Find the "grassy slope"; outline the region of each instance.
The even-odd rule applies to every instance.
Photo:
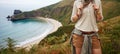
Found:
[[[101,23],[98,24],[101,29],[102,27],[102,31],[100,33],[100,37],[102,45],[103,54],[120,54],[120,42],[119,44],[120,40],[120,16],[116,16],[118,17],[115,17],[105,21],[104,22],[103,24]],[[56,53],[63,53],[61,54],[71,53],[71,50],[69,42],[70,32],[71,31],[72,31],[73,27],[74,26],[69,26],[69,28],[70,30],[66,30],[65,32],[65,29],[68,29],[68,25],[67,27],[65,26],[61,28],[57,31],[58,32],[53,33],[40,42],[40,45],[38,45],[43,47],[39,49],[44,49],[45,50],[46,49],[46,51],[44,51],[45,54],[45,52],[49,53],[52,52],[56,52],[57,51],[53,51],[55,50],[59,51]],[[67,37],[67,40],[65,40],[61,42],[61,40],[65,39],[66,38],[60,38],[62,37]],[[64,31],[64,35],[63,33],[60,33],[60,31]],[[57,39],[53,37],[56,37],[61,39]],[[50,50],[47,50],[48,48]],[[58,35],[59,34],[61,35]],[[53,41],[50,41],[51,40]],[[63,48],[64,47],[66,48]]]
[[[103,6],[102,4],[103,8],[103,14],[105,19],[107,19],[115,17],[120,15],[120,9],[119,11],[120,7],[120,2],[119,2],[116,0],[105,0],[102,2]]]
[[[120,45],[119,40],[120,42],[119,38],[120,40],[120,9],[119,11],[120,7],[120,1],[118,0],[104,0],[102,1],[103,5],[103,12],[105,19],[105,24],[100,25],[99,23],[99,27],[102,28],[100,35],[101,40],[103,49],[103,54],[120,54]],[[12,52],[12,54],[17,54],[15,53],[22,54],[31,54],[29,53],[36,54],[69,54],[71,53],[69,41],[70,33],[74,27],[74,25],[69,25],[63,24],[67,26],[64,26],[58,29],[59,30],[49,35],[45,39],[40,42],[38,46],[33,46],[30,51],[26,51],[23,49],[21,49],[16,52]],[[26,12],[26,13],[29,17],[29,14],[32,14],[34,16],[36,13],[37,11],[37,13],[42,12],[40,10],[47,12],[48,13],[47,14],[52,13],[51,16],[53,18],[60,21],[60,22],[64,23],[68,22],[69,19],[71,14],[72,6],[72,0],[71,3],[68,2],[68,0],[64,0],[64,2],[57,3],[58,4],[53,5],[40,9],[32,11],[30,11],[34,13]],[[11,52],[4,50],[1,52],[6,53],[4,52],[9,52],[9,54],[11,53]],[[45,13],[44,12],[42,16],[44,16]],[[104,26],[105,27],[100,27],[100,26]],[[63,3],[66,2],[67,2],[69,3]],[[23,13],[22,17],[24,15]]]
[[[111,19],[105,21],[105,24],[103,28],[103,32],[101,35],[100,33],[101,39],[103,50],[103,54],[120,54],[120,42],[119,44],[120,38],[120,16],[116,16],[118,17],[115,17]]]
[[[119,15],[120,15],[120,10],[119,9],[120,9],[120,7],[117,6],[120,5],[120,3],[118,2],[118,0],[114,0],[114,1],[112,0],[110,1],[110,0],[102,1],[103,4],[103,13],[105,18],[104,24],[101,24],[101,23],[98,24],[99,25],[99,28],[102,28],[101,32],[100,32],[100,38],[101,38],[102,48],[103,48],[103,54],[120,54],[120,45],[119,42],[120,41],[119,38],[120,38],[120,26],[119,25],[120,25],[120,16]],[[59,50],[59,53],[64,51],[64,54],[66,54],[66,53],[70,53],[71,51],[70,51],[70,46],[68,41],[69,41],[69,39],[67,40],[64,43],[63,42],[61,43],[61,42],[59,42],[59,40],[62,40],[62,39],[56,40],[56,38],[52,38],[53,37],[57,36],[59,38],[60,36],[62,37],[62,36],[66,36],[67,35],[69,38],[70,32],[69,31],[72,31],[73,25],[69,27],[72,27],[72,28],[69,28],[70,30],[68,30],[69,33],[66,33],[66,32],[63,33],[67,34],[65,35],[62,33],[61,35],[58,35],[58,36],[56,34],[59,34],[60,31],[59,30],[51,35],[50,35],[43,40],[41,41],[40,46],[45,46],[43,47],[44,49],[45,47],[49,46],[47,49],[49,48],[49,49],[51,49],[51,51],[50,52],[52,52],[53,51],[54,52],[54,50],[52,50],[52,48],[49,48],[50,46],[55,46],[55,49],[58,50],[58,49],[62,49],[62,48],[57,48],[56,46],[58,46],[58,47],[63,47],[63,46],[66,47],[66,48],[64,48],[64,49],[68,50],[68,52],[63,50]],[[65,25],[62,29],[60,28],[62,31],[67,31],[65,29],[68,29]],[[58,42],[56,42],[57,44],[54,44],[54,43],[52,44],[52,41],[54,42],[54,41],[58,41]],[[52,41],[49,42],[46,42],[49,41],[48,39],[51,39],[52,38]],[[52,37],[49,37],[49,36],[52,36]],[[64,46],[64,44],[67,44]],[[49,52],[49,51],[46,51],[46,52]],[[65,28],[64,30],[63,28]],[[69,51],[68,48],[69,48]],[[110,8],[110,7],[112,7]],[[112,18],[110,19],[110,18]],[[58,44],[58,43],[60,43]],[[65,27],[66,27],[66,28]],[[45,42],[45,43],[44,42]],[[67,42],[67,43],[66,42]],[[44,43],[44,44],[43,43]],[[68,46],[67,46],[68,45]],[[67,48],[67,49],[66,48]]]
[[[13,52],[6,49],[5,49],[1,51],[0,50],[0,54],[2,52],[4,54],[71,54],[71,49],[69,41],[70,34],[73,28],[74,28],[73,25],[68,25],[70,26],[65,26],[58,29],[59,30],[51,34],[39,43],[39,45],[35,46],[34,46],[29,50],[31,51],[26,51],[24,48],[20,49],[16,50],[18,51],[13,51]],[[104,24],[99,23],[98,26],[102,28],[102,32],[100,33],[100,37],[102,45],[103,54],[120,54],[120,42],[119,44],[120,40],[120,16],[119,16],[112,18],[105,21],[104,20]]]

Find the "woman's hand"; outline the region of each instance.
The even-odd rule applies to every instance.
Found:
[[[102,19],[102,18],[99,7],[95,4],[93,4],[93,7],[95,11],[96,16],[96,20],[99,21],[103,20]]]
[[[78,15],[80,16],[82,12],[83,8],[83,7],[82,3],[78,9],[77,14]]]
[[[95,4],[93,4],[93,6],[94,10],[98,10],[100,8]]]
[[[97,21],[101,22],[99,21],[102,21],[102,17],[99,15],[98,14]]]
[[[81,13],[81,10],[79,8],[76,15],[79,17]]]
[[[73,18],[73,22],[77,22],[77,21],[79,18],[77,14],[72,17]]]
[[[77,22],[81,16],[82,14],[83,5],[79,5],[81,6],[77,9],[77,13],[71,18],[73,18],[73,22]]]

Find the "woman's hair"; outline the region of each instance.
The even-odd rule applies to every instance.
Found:
[[[94,0],[83,0],[83,7],[89,6],[87,5],[91,2],[94,3]]]

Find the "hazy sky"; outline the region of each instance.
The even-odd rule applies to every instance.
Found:
[[[0,0],[0,4],[9,4],[22,5],[27,5],[25,4],[33,5],[37,5],[41,4],[46,5],[58,2],[59,1],[61,0]]]
[[[22,8],[28,7],[27,8],[29,7],[30,8],[36,9],[34,8],[39,8],[50,5],[51,4],[57,3],[58,2],[62,0],[0,0],[0,7],[7,7],[5,6],[9,7],[13,7],[18,6]]]

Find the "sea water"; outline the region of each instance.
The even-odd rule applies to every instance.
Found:
[[[19,9],[23,11],[30,11],[36,8],[36,10],[38,6],[39,8],[39,4],[37,7],[35,6],[36,7],[32,6],[33,7],[29,6],[19,6],[15,5],[11,6],[13,5],[0,4],[0,46],[3,45],[1,46],[6,46],[6,41],[5,41],[8,37],[11,38],[17,42],[18,45],[20,42],[24,43],[24,41],[32,39],[46,33],[46,32],[50,31],[53,27],[53,25],[43,20],[32,19],[28,19],[20,20],[14,22],[10,21],[8,21],[6,17],[9,15],[13,15],[13,13],[15,9]]]

